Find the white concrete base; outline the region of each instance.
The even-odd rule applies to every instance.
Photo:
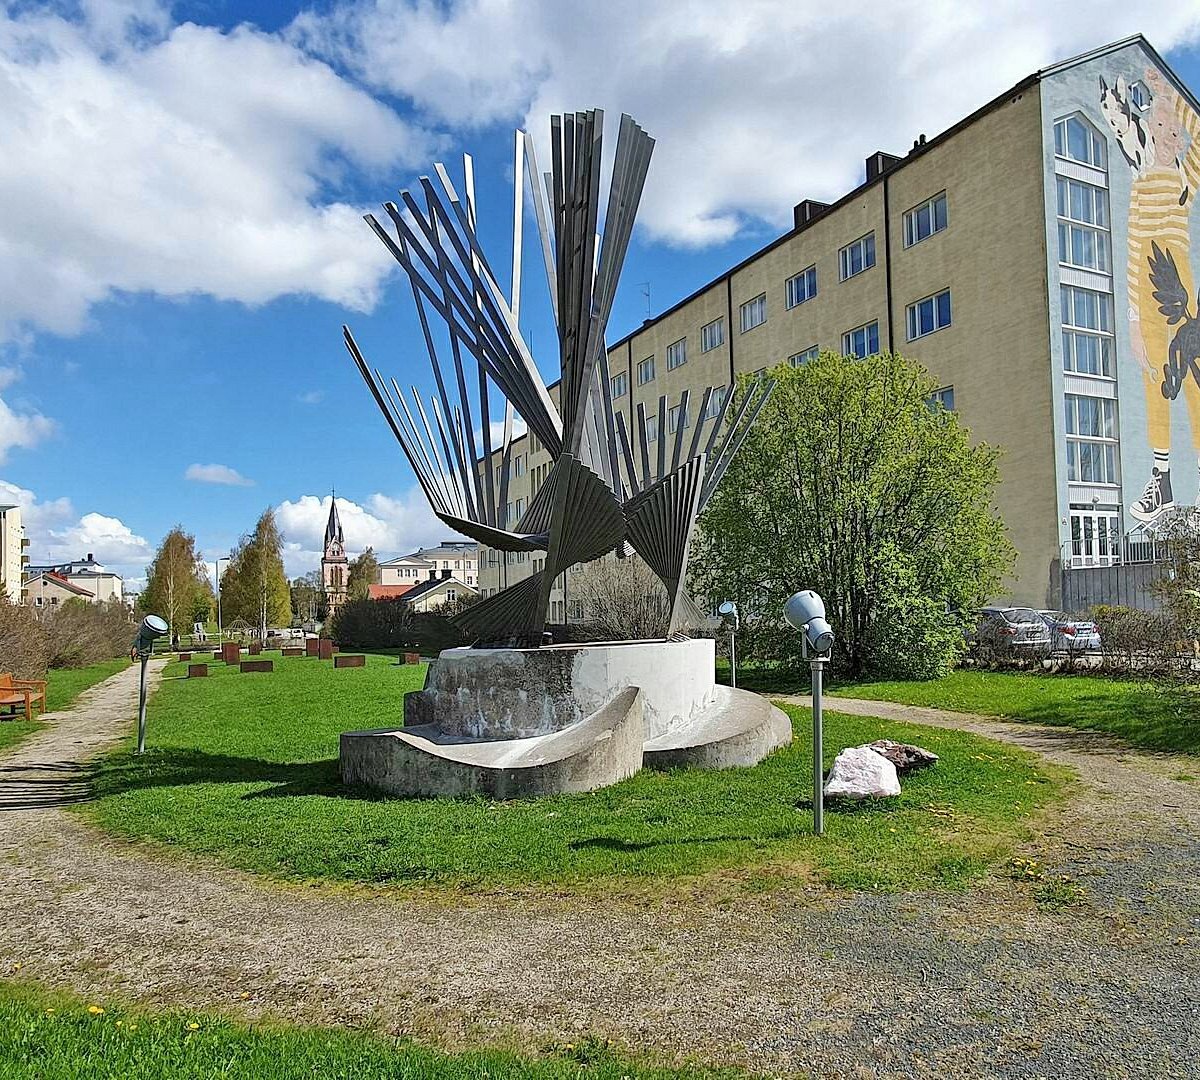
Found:
[[[593,790],[632,775],[645,763],[659,769],[687,766],[717,768],[752,765],[792,738],[788,718],[756,694],[715,686],[712,639],[551,646],[539,649],[446,649],[429,668],[425,689],[406,695],[403,729],[342,734],[340,754],[342,781],[397,795],[420,796],[479,794],[508,798]]]

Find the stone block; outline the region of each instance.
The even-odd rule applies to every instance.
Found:
[[[179,661],[182,662],[190,661],[192,657],[192,652],[180,652],[178,656]]]
[[[188,667],[188,678],[199,678],[208,676],[208,663],[191,663]]]
[[[315,638],[306,638],[305,641],[304,651],[306,655],[315,657],[319,655],[319,639]]]
[[[333,664],[335,668],[352,668],[365,666],[365,655],[359,654],[338,654],[333,656]]]
[[[251,644],[250,645],[248,651],[250,656],[257,656],[261,654],[262,650],[262,645],[256,642]]]
[[[227,664],[234,664],[239,662],[241,653],[240,646],[235,642],[226,642],[221,645],[221,660]]]
[[[306,650],[301,647],[284,647],[281,651],[283,657],[295,657],[304,656]]]
[[[319,639],[319,650],[318,655],[321,660],[332,659],[334,648],[332,642],[328,639]]]
[[[240,662],[240,671],[243,673],[266,672],[273,672],[273,660],[269,659],[265,660],[246,660]]]

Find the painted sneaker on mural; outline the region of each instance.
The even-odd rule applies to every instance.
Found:
[[[1174,507],[1170,479],[1170,470],[1153,468],[1151,477],[1140,499],[1131,506],[1130,515],[1142,522],[1150,522]]]

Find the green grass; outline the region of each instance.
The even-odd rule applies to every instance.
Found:
[[[85,690],[129,666],[130,661],[124,657],[74,669],[53,669],[47,673],[46,711],[55,711],[66,708]],[[13,746],[43,726],[40,718],[30,721],[20,720],[0,721],[0,750]]]
[[[940,680],[866,682],[830,687],[832,695],[890,701],[1110,733],[1138,747],[1200,753],[1200,697],[1194,689],[1171,690],[1134,681],[1084,675],[1005,673],[960,670]]]
[[[826,726],[826,766],[840,748],[884,736],[919,742],[943,756],[940,765],[908,778],[901,797],[874,806],[829,812],[825,838],[811,837],[810,715],[793,708],[798,740],[751,770],[644,772],[600,792],[527,801],[373,799],[340,786],[336,758],[340,731],[396,724],[404,691],[420,685],[424,668],[395,666],[386,658],[370,657],[366,668],[338,670],[308,658],[277,660],[273,675],[242,675],[217,663],[206,680],[166,679],[150,704],[148,753],[137,759],[126,746],[102,762],[97,779],[99,800],[81,811],[112,832],[164,842],[244,868],[290,878],[494,889],[634,882],[634,888],[673,888],[669,880],[723,870],[750,889],[813,875],[838,886],[890,889],[929,885],[959,887],[982,875],[1025,835],[1028,818],[1060,792],[1062,775],[1027,753],[965,734],[859,717],[829,715]]]
[[[539,1058],[494,1050],[448,1053],[367,1032],[278,1025],[251,1027],[216,1015],[181,1011],[153,1012],[0,982],[0,1076],[36,1080],[208,1080],[219,1076],[244,1080],[423,1080],[659,1080],[733,1080],[745,1073],[696,1067],[668,1068],[636,1062],[593,1040],[552,1049]]]

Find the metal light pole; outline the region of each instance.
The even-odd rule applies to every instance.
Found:
[[[144,617],[131,647],[131,659],[140,660],[140,674],[137,743],[137,754],[142,755],[145,749],[147,686],[147,672],[148,662],[152,654],[154,640],[167,634],[170,630],[167,622],[159,616],[151,614]]]
[[[227,563],[231,562],[230,557],[218,557],[214,563],[214,567],[216,586],[216,593],[218,621],[218,645],[223,644],[223,629],[221,607],[221,583],[220,564],[223,560]]]
[[[824,835],[823,808],[823,668],[829,659],[835,636],[825,617],[825,606],[819,595],[809,589],[795,594],[785,604],[784,615],[787,622],[803,633],[802,642],[803,655],[809,660],[812,690],[813,740],[813,822],[815,835]]]
[[[718,608],[718,613],[727,618],[731,616],[733,621],[731,626],[729,642],[730,652],[730,688],[737,688],[736,673],[736,634],[741,625],[737,605],[732,601],[724,601]]]

